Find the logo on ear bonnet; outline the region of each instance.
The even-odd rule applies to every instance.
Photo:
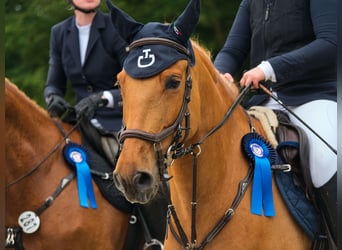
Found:
[[[143,49],[142,51],[143,55],[138,56],[137,65],[140,68],[146,68],[153,65],[155,61],[155,55],[153,54],[149,54],[150,51],[151,53],[151,49],[150,48],[146,49]]]

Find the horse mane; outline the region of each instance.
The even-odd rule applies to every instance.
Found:
[[[7,78],[5,78],[5,86],[7,90],[14,94],[19,96],[21,100],[22,99],[25,99],[28,103],[32,104],[35,108],[40,110],[40,112],[46,113],[46,111],[34,101],[27,96],[21,89],[19,89],[17,85],[12,82]]]
[[[230,82],[220,76],[220,72],[216,69],[213,63],[212,58],[211,52],[197,41],[192,39],[191,42],[193,48],[199,52],[196,56],[200,56],[203,63],[204,62],[206,66],[216,83],[224,84],[227,89],[228,94],[234,99],[238,96],[239,92],[237,85],[235,82]]]
[[[34,112],[35,116],[34,119],[36,120],[35,123],[39,122],[36,119],[40,120],[49,117],[47,112],[33,100],[28,97],[23,91],[19,89],[17,85],[16,85],[7,78],[5,78],[5,113],[6,117],[12,116],[13,112],[21,112],[26,116],[31,116]],[[24,110],[31,110],[25,114]]]
[[[232,99],[234,99],[238,96],[239,92],[236,83],[227,81],[222,76],[221,78],[220,74],[213,64],[211,52],[209,50],[199,43],[199,41],[197,40],[192,39],[191,41],[193,48],[198,52],[195,57],[200,57],[202,62],[205,64],[206,68],[209,72],[215,83],[223,85],[229,95]]]
[[[215,68],[212,62],[211,53],[207,48],[200,44],[201,43],[197,40],[192,39],[191,42],[193,47],[196,52],[196,50],[200,53],[196,54],[196,57],[200,56],[202,61],[204,62],[212,75],[216,75]]]
[[[53,124],[46,110],[39,106],[36,102],[31,99],[13,83],[9,79],[5,78],[5,114],[6,136],[6,144],[8,144],[8,148],[17,148],[18,152],[24,153],[24,148],[28,152],[32,152],[32,148],[40,148],[44,149],[48,140],[32,140],[32,138],[42,138],[42,127],[46,131],[50,131],[50,129]]]

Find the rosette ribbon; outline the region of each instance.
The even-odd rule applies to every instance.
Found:
[[[85,150],[79,145],[74,143],[68,142],[63,149],[64,153],[64,157],[69,164],[76,168],[77,185],[78,189],[79,202],[82,207],[88,208],[88,198],[92,208],[97,208],[97,206],[93,186],[90,168],[87,162],[87,156]]]
[[[275,151],[269,143],[267,143],[263,137],[256,133],[249,133],[243,137],[242,142],[242,146],[247,157],[253,162],[254,166],[254,176],[252,190],[251,213],[258,215],[262,215],[263,210],[265,216],[275,216],[275,212],[273,199],[272,186],[272,181],[271,162],[275,159],[276,155]]]

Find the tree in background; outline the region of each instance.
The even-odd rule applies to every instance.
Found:
[[[45,108],[45,103],[43,99],[43,91],[47,74],[49,49],[50,30],[53,25],[71,15],[65,0],[59,0],[55,1],[47,0],[5,0],[5,72],[7,77],[21,88],[28,96],[37,101],[38,104]],[[241,0],[210,0],[202,1],[202,8],[199,23],[194,34],[194,38],[198,40],[204,46],[209,49],[214,57],[218,51],[223,45]],[[159,0],[111,0],[136,20],[143,23],[151,21],[164,22],[172,22],[181,12],[187,4],[186,0],[163,1]],[[101,7],[104,12],[108,11],[103,0]],[[71,101],[72,97],[70,91],[66,98]]]
[[[5,0],[5,74],[12,81],[18,85],[25,93],[44,107],[43,95],[43,91],[48,68],[49,40],[49,36],[52,25],[67,17],[70,13],[66,10],[66,1],[32,0],[28,1],[24,0]]]

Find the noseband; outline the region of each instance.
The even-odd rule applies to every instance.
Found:
[[[119,140],[122,144],[126,138],[136,138],[147,141],[153,143],[153,144],[158,156],[158,165],[162,175],[163,169],[161,169],[164,164],[170,165],[170,160],[172,157],[169,153],[175,150],[178,146],[182,144],[187,135],[190,128],[189,124],[190,118],[189,120],[188,104],[190,101],[190,95],[192,84],[192,78],[190,74],[189,62],[186,71],[187,76],[186,77],[185,90],[184,94],[181,108],[179,113],[176,119],[173,124],[165,129],[158,133],[149,133],[145,131],[137,129],[125,129],[121,132]],[[190,59],[190,53],[188,49],[177,43],[171,40],[163,38],[143,38],[133,42],[126,49],[126,51],[130,51],[134,48],[148,44],[155,44],[168,46],[176,49],[186,55]],[[167,151],[168,153],[165,159],[162,153],[161,143],[164,139],[173,134],[175,133],[172,144]],[[185,119],[185,129],[181,126],[183,119]],[[185,135],[182,136],[183,131],[185,131]],[[182,142],[178,141],[183,137]]]

